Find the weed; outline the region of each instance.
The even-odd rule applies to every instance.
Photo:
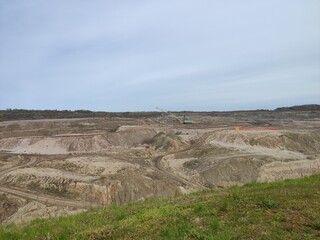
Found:
[[[194,213],[199,214],[204,212],[205,211],[205,207],[203,203],[199,203],[195,205],[194,209]]]
[[[166,227],[161,230],[160,236],[164,238],[165,239],[184,239],[189,233],[192,228],[187,222],[183,221],[180,222],[178,222],[175,224],[164,226]]]
[[[237,191],[233,191],[232,190],[231,195],[233,199],[233,200],[238,201],[240,200],[240,193]]]
[[[285,215],[281,214],[282,213],[277,213],[274,217],[275,221],[282,222],[284,222],[286,219]]]
[[[187,237],[188,237],[187,239],[203,240],[207,240],[208,238],[208,233],[207,233],[203,230],[198,228],[196,229],[194,228],[190,230]]]
[[[220,234],[216,234],[209,238],[211,240],[229,240],[233,238],[231,238],[229,233],[218,233]]]
[[[320,231],[320,221],[317,222],[313,223],[310,223],[308,226],[315,230]]]
[[[274,209],[278,208],[278,203],[277,203],[274,201],[270,199],[264,199],[262,200],[258,203],[259,208],[260,207],[266,209]]]
[[[221,212],[226,212],[228,209],[229,203],[227,198],[224,198],[222,203],[219,209]]]
[[[116,221],[120,221],[126,218],[126,214],[123,208],[119,206],[115,205],[114,204],[111,208],[111,210],[114,216],[114,218]]]
[[[210,227],[211,231],[215,232],[216,231],[217,231],[220,225],[220,224],[219,220],[215,219],[213,219],[210,223]]]

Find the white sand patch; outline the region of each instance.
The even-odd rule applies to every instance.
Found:
[[[5,151],[6,151],[17,154],[27,153],[30,154],[63,154],[67,153],[66,149],[59,143],[58,139],[53,138],[37,137],[27,137],[25,138],[13,138],[1,139],[0,142],[0,150]]]

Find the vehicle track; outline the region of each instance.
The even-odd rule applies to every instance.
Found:
[[[192,149],[196,147],[201,147],[205,142],[215,131],[211,132],[207,132],[205,133],[198,139],[196,141],[192,146],[188,148],[188,150]]]
[[[24,164],[16,166],[0,171],[0,175],[4,175],[5,174],[18,169],[28,167],[33,165],[39,161],[35,158],[30,158],[32,159],[28,162]]]
[[[188,151],[197,147],[201,147],[205,142],[211,135],[214,132],[206,132],[199,138],[196,141],[193,145],[185,149],[179,151],[173,152],[155,157],[152,161],[156,169],[161,172],[164,173],[171,178],[179,182],[185,186],[192,186],[198,188],[207,189],[207,187],[203,186],[203,185],[191,182],[190,181],[179,176],[169,171],[168,171],[161,166],[161,161],[164,157],[172,154],[179,153],[183,152]]]
[[[159,171],[165,174],[171,178],[179,182],[185,186],[193,186],[199,188],[207,188],[202,185],[194,183],[171,172],[167,170],[161,166],[161,161],[164,157],[172,154],[179,153],[191,150],[203,146],[206,141],[215,131],[205,133],[199,138],[189,147],[179,151],[173,152],[155,157],[153,160],[154,167]],[[241,151],[241,153],[234,155],[227,156],[215,158],[213,159],[218,160],[223,160],[235,157],[255,156],[258,155],[269,155],[264,152],[266,151],[272,152],[275,157],[278,157],[277,154],[286,152],[287,154],[283,155],[288,158],[295,156],[299,159],[303,157],[301,153],[295,153],[287,151],[279,150],[275,151],[264,148],[261,151],[259,147],[245,146],[241,146],[237,144],[229,144],[225,143],[215,142],[216,145],[220,145],[224,147],[229,147],[235,148]]]
[[[99,204],[81,201],[78,201],[69,199],[59,198],[48,195],[43,194],[39,194],[35,192],[27,191],[21,189],[11,188],[0,186],[0,191],[20,197],[36,201],[41,202],[45,204],[61,206],[65,206],[79,208],[89,208],[102,206],[104,206]]]
[[[80,208],[89,208],[103,206],[102,204],[92,203],[90,202],[78,201],[70,199],[60,198],[54,197],[49,195],[41,194],[35,192],[27,191],[23,189],[12,188],[4,186],[0,186],[0,192],[2,192],[14,195],[20,197],[24,198],[41,202],[45,204],[49,204],[53,205],[64,206]],[[4,170],[0,172],[0,176],[5,174],[21,168],[29,167],[39,162],[36,158],[31,158],[30,161],[24,164],[10,168]]]
[[[198,187],[200,186],[187,180],[183,178],[168,171],[161,167],[161,161],[163,157],[168,156],[166,155],[161,155],[156,157],[153,160],[155,168],[159,171],[170,177],[170,178],[175,180],[179,182],[185,186],[191,185],[194,186]],[[201,187],[203,187],[202,185]]]

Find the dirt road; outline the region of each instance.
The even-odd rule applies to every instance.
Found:
[[[37,201],[41,202],[45,204],[73,207],[80,208],[89,208],[103,206],[95,203],[71,200],[70,199],[58,198],[48,195],[41,194],[34,192],[24,190],[20,189],[16,189],[3,186],[0,186],[0,192],[2,192],[14,195],[20,197]],[[6,169],[0,172],[0,176],[5,174],[13,171],[19,169],[31,166],[38,162],[36,158],[31,158],[31,160],[25,164]]]
[[[37,201],[41,202],[45,204],[63,206],[73,207],[80,208],[89,208],[103,206],[98,204],[94,203],[79,201],[67,199],[58,198],[48,195],[41,194],[33,192],[31,192],[19,189],[16,189],[0,186],[0,191],[6,193],[14,195],[20,197]]]
[[[185,186],[192,185],[190,186],[195,186],[199,187],[198,185],[188,181],[188,180],[185,179],[168,171],[161,167],[161,162],[162,158],[166,156],[167,155],[160,155],[162,156],[158,156],[153,159],[154,167],[159,171],[163,173],[173,179],[179,182]]]
[[[172,152],[167,154],[158,156],[153,159],[152,161],[156,169],[161,172],[173,179],[179,182],[185,186],[190,186],[194,187],[198,189],[206,189],[208,188],[200,184],[191,182],[186,179],[183,178],[178,175],[168,171],[161,166],[161,161],[164,157],[175,153],[179,153],[191,150],[191,149],[202,146],[205,142],[211,135],[214,132],[205,132],[201,137],[197,139],[193,145],[187,148],[176,152]]]
[[[5,169],[1,171],[0,170],[0,175],[3,175],[12,171],[23,168],[31,166],[37,162],[37,159],[33,158],[31,158],[31,160],[25,164],[16,166],[11,168]]]

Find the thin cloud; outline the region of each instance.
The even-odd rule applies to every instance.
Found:
[[[312,101],[319,104],[320,84],[320,2],[315,0],[303,1],[296,0],[248,1],[130,1],[111,2],[99,0],[91,1],[66,1],[16,0],[18,1],[0,1],[0,87],[3,91],[0,97],[0,108],[81,109],[116,111],[154,110],[156,105],[169,109],[192,110],[203,110],[251,108],[271,108],[276,105],[303,104]]]

